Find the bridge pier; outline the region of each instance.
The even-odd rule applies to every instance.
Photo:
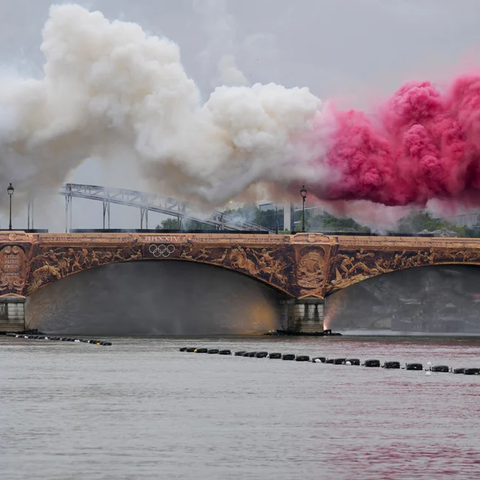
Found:
[[[26,299],[24,297],[12,296],[8,296],[0,298],[0,332],[12,332],[23,331],[25,328],[25,303]]]
[[[323,332],[324,306],[324,300],[316,298],[306,298],[299,300],[289,300],[284,303],[284,313],[286,317],[286,329],[291,332],[299,333],[300,332],[306,333]]]

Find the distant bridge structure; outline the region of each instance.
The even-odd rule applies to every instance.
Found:
[[[65,232],[71,231],[73,223],[73,210],[72,206],[73,198],[79,198],[102,202],[103,206],[103,229],[110,229],[111,213],[110,204],[121,205],[140,209],[140,229],[148,229],[149,213],[153,212],[176,217],[182,225],[185,220],[191,220],[212,226],[215,230],[233,231],[266,232],[266,228],[252,222],[246,221],[237,215],[215,210],[204,215],[195,205],[185,202],[181,202],[175,199],[154,194],[133,190],[92,185],[67,183],[62,186],[59,194],[65,197]]]

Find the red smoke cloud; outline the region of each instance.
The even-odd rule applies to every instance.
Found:
[[[443,94],[429,82],[410,82],[401,87],[379,110],[375,117],[370,117],[360,111],[332,111],[337,126],[330,138],[330,146],[327,157],[318,161],[325,162],[343,175],[341,179],[332,184],[325,190],[324,186],[312,192],[324,200],[367,200],[391,206],[408,205],[424,205],[433,198],[466,202],[480,206],[480,75],[466,75],[456,79]]]

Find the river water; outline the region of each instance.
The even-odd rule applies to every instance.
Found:
[[[425,372],[291,362],[276,360],[180,353],[179,346],[223,347],[235,350],[261,350],[332,357],[427,362],[452,366],[480,367],[480,338],[367,338],[346,336],[334,338],[215,337],[205,338],[114,338],[112,347],[0,337],[0,380],[1,396],[0,425],[0,470],[2,479],[224,479],[228,478],[249,479],[480,479],[480,446],[479,419],[480,377],[438,373],[427,376]]]

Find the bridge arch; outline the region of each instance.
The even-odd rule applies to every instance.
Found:
[[[344,289],[338,290],[326,298],[326,313],[330,327],[352,330],[363,329],[449,333],[480,333],[480,319],[479,315],[480,301],[480,266],[476,264],[443,263],[417,268],[404,269],[370,278],[356,283]]]
[[[354,275],[347,280],[349,281],[336,281],[336,279],[332,280],[330,288],[327,289],[327,297],[341,290],[347,289],[352,286],[361,283],[367,282],[373,279],[386,276],[389,276],[398,272],[418,270],[438,266],[465,266],[480,267],[480,262],[436,262],[436,263],[421,265],[414,265],[406,267],[374,274],[364,274]]]
[[[294,293],[289,289],[288,274],[292,267],[286,258],[280,259],[274,257],[268,248],[246,248],[239,246],[232,248],[217,248],[209,250],[202,248],[197,249],[193,247],[179,250],[173,242],[147,245],[137,244],[127,246],[123,248],[93,248],[71,247],[50,248],[35,256],[30,263],[30,269],[27,282],[26,297],[50,284],[62,279],[82,272],[109,265],[135,262],[157,262],[162,261],[185,262],[206,265],[231,271],[250,278],[266,285],[275,291],[289,298],[294,298]]]
[[[251,277],[226,269],[195,262],[165,260],[161,262],[149,261],[111,264],[83,271],[52,283],[27,297],[26,312],[26,325],[47,332],[61,332],[73,334],[110,335],[181,335],[262,333],[272,329],[280,328],[282,299],[284,295]]]
[[[384,241],[384,245],[380,242],[372,248],[344,248],[340,247],[331,263],[328,275],[329,280],[325,290],[325,296],[372,278],[398,271],[414,269],[429,266],[454,265],[480,265],[479,242],[466,241],[446,242],[440,239],[426,241],[422,239],[422,244],[414,247],[401,245],[400,241],[388,243]]]

